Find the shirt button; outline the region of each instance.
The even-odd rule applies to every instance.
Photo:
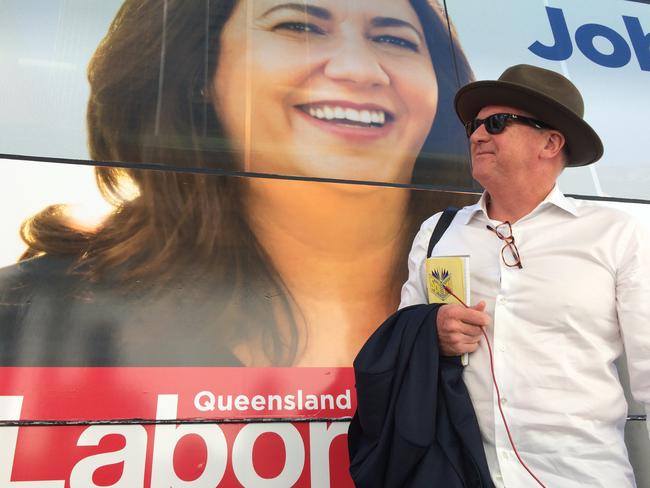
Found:
[[[505,305],[507,302],[507,298],[504,296],[500,295],[498,298],[498,303]]]
[[[507,403],[507,399],[505,398],[501,398],[501,403],[502,405],[506,405]]]

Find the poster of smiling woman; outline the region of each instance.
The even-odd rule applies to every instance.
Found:
[[[473,2],[423,0],[7,0],[0,2],[0,104],[0,453],[0,486],[49,487],[350,486],[345,433],[356,403],[351,362],[371,332],[397,308],[410,244],[422,220],[445,207],[476,202],[481,188],[472,180],[465,132],[452,107],[455,90],[472,80],[493,77],[509,65],[525,61],[574,75],[587,97],[588,116],[605,137],[606,162],[592,170],[574,170],[563,177],[563,191],[588,197],[613,199],[646,220],[650,171],[628,137],[648,108],[645,98],[633,100],[648,78],[647,33],[650,29],[650,7],[637,2],[621,1],[582,11],[571,2]],[[614,106],[622,107],[631,124],[612,124]],[[602,97],[617,72],[620,88]]]
[[[192,360],[216,365],[348,365],[370,329],[395,307],[403,275],[404,250],[422,216],[453,201],[474,198],[382,187],[375,183],[407,186],[413,182],[471,191],[465,138],[449,103],[459,81],[455,68],[461,62],[463,81],[472,76],[439,8],[424,2],[345,2],[334,0],[309,6],[276,0],[225,2],[124,1],[88,63],[89,98],[85,109],[89,160],[104,163],[96,169],[98,187],[114,208],[94,230],[73,225],[63,208],[50,207],[24,223],[22,233],[29,247],[23,257],[32,259],[35,278],[57,266],[53,273],[67,282],[43,292],[92,284],[101,323],[122,324],[130,345],[139,333],[152,345],[148,322],[169,345],[173,337],[197,340],[197,334],[188,334],[181,322],[199,327],[212,339],[197,341],[205,346],[206,360],[193,347]],[[150,348],[157,364],[171,361],[171,357]],[[186,308],[164,294],[178,295],[194,303]],[[172,345],[181,358],[189,348]],[[174,335],[162,334],[166,322]]]

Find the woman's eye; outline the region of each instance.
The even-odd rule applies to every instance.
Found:
[[[301,22],[283,22],[273,27],[273,31],[279,30],[283,30],[301,33],[310,33],[322,35],[325,32],[321,28],[314,24],[307,23]]]
[[[419,52],[419,48],[417,44],[406,39],[399,37],[391,35],[381,35],[373,37],[373,39],[375,42],[387,44],[398,47],[408,49],[415,52]]]

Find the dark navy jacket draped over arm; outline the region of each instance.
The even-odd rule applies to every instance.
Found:
[[[350,471],[357,487],[439,487],[444,488],[467,487],[492,487],[479,429],[471,401],[462,379],[462,368],[459,357],[444,357],[439,355],[436,328],[437,305],[416,305],[398,311],[381,325],[365,344],[354,362],[358,407],[349,429]]]

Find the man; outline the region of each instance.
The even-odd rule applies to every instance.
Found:
[[[634,487],[635,483],[623,436],[627,406],[613,361],[625,350],[634,396],[649,409],[650,392],[650,240],[631,218],[616,210],[565,197],[555,183],[564,168],[594,163],[604,152],[599,137],[583,119],[583,99],[574,84],[555,72],[523,64],[507,69],[497,81],[479,81],[461,88],[455,99],[455,110],[466,128],[470,143],[473,175],[486,190],[477,204],[460,210],[436,246],[432,255],[470,255],[471,308],[456,303],[440,307],[437,319],[439,347],[443,355],[471,354],[462,375],[475,409],[492,478],[496,486],[519,488],[538,485],[517,459],[498,409],[500,402],[516,448],[525,464],[548,487]],[[439,213],[424,222],[409,255],[409,278],[403,288],[400,308],[427,302],[425,264],[430,236],[439,218]],[[498,399],[493,385],[488,348],[481,330],[487,333],[494,356],[494,372],[501,393]]]

